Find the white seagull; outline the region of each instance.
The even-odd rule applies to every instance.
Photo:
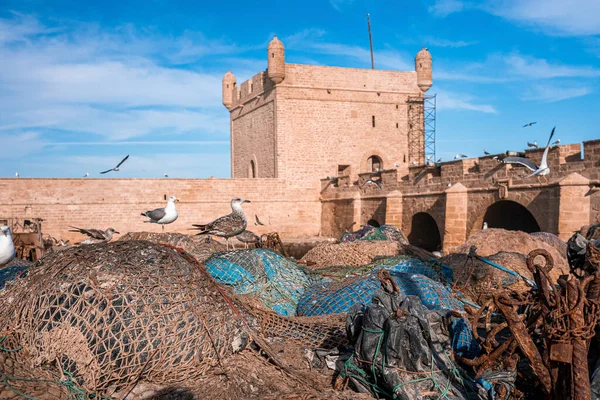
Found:
[[[10,228],[5,225],[0,227],[0,266],[3,266],[9,263],[16,255],[16,251],[14,245]]]
[[[16,179],[17,178],[19,178],[19,174],[17,171],[15,174]]]
[[[538,148],[538,144],[537,141],[532,142],[534,143],[527,142],[527,146],[531,148]]]
[[[148,223],[156,223],[162,225],[162,229],[164,232],[164,225],[169,224],[175,221],[178,217],[178,213],[176,209],[175,202],[180,201],[174,196],[170,196],[167,203],[166,207],[147,211],[140,214],[151,219],[143,222]]]
[[[89,173],[87,171],[86,174],[82,177],[86,178],[84,177],[89,177]]]
[[[555,131],[555,126],[552,130],[543,154],[541,162],[539,166],[538,166],[532,161],[527,158],[521,157],[505,157],[502,161],[503,163],[512,164],[520,164],[535,172],[526,177],[536,176],[541,185],[540,175],[544,177],[547,183],[549,182],[547,176],[550,172],[550,169],[547,163],[547,157],[550,146],[551,141]]]
[[[105,174],[112,171],[119,171],[119,167],[128,159],[129,155],[127,155],[117,166],[111,169],[101,172],[99,173],[101,174]]]

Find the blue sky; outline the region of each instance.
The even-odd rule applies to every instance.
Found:
[[[553,125],[563,144],[599,138],[600,112],[600,0],[485,0],[474,2],[455,0],[406,1],[390,0],[343,0],[191,2],[158,0],[128,1],[0,0],[0,176],[45,177],[80,177],[86,173],[99,178],[98,172],[113,166],[126,154],[132,155],[116,177],[142,177],[226,177],[230,176],[228,111],[221,105],[221,77],[230,67],[240,82],[266,68],[266,45],[275,33],[286,45],[286,62],[370,68],[370,59],[365,14],[371,13],[376,69],[414,70],[414,55],[424,45],[432,52],[434,84],[428,93],[437,95],[437,153],[447,161],[459,152],[476,157],[485,149],[491,152],[523,149],[526,141],[544,142]],[[538,121],[534,127],[520,128],[529,121]]]

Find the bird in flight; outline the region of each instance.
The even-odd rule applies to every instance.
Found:
[[[532,142],[534,143],[527,142],[527,146],[531,148],[538,148],[538,144],[537,141]]]
[[[554,146],[556,146],[560,144],[561,143],[560,139],[557,139],[556,141],[551,144]]]
[[[256,219],[255,225],[264,225],[259,219],[257,215],[255,213],[255,221]]]
[[[551,133],[544,151],[541,162],[539,166],[532,161],[527,158],[521,157],[506,157],[501,161],[508,164],[519,164],[524,166],[534,172],[526,177],[536,176],[540,185],[541,183],[540,177],[543,176],[547,184],[548,182],[547,176],[550,172],[550,169],[547,163],[547,157],[550,146],[551,141],[555,131],[555,126],[551,132]]]
[[[538,122],[532,122],[528,123],[522,126],[525,127],[531,126],[533,125],[537,123]]]
[[[89,177],[89,173],[87,171],[86,174],[82,177],[86,178],[84,177]]]
[[[364,185],[371,184],[375,184],[381,191],[382,189],[382,187],[380,182],[378,181],[376,181],[369,179],[365,181]]]
[[[111,169],[101,172],[99,173],[101,174],[105,174],[112,171],[119,171],[119,167],[128,159],[129,155],[127,155],[117,166]]]
[[[483,151],[484,155],[488,155],[491,154],[484,149]]]

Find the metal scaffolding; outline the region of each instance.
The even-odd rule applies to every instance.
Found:
[[[411,96],[407,99],[408,109],[408,142],[409,162],[413,165],[422,165],[428,162],[436,162],[435,132],[436,128],[436,94],[429,96]]]

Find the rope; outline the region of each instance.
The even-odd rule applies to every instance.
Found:
[[[473,257],[491,266],[500,270],[513,276],[522,278],[529,285],[534,288],[538,288],[535,282],[527,277],[519,273],[497,264],[485,258],[480,256],[475,253],[476,249],[476,246],[471,246],[470,250],[468,254],[469,257]]]

